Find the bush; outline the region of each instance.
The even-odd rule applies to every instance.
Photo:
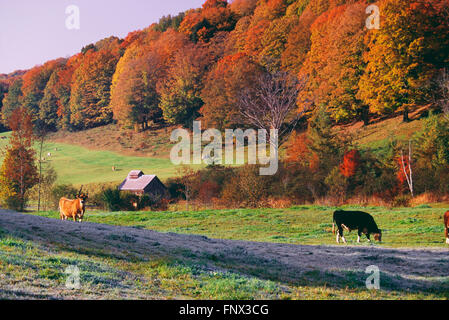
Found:
[[[412,198],[408,195],[400,195],[398,196],[397,196],[393,199],[392,204],[393,207],[408,207],[411,199]]]
[[[261,176],[259,173],[259,166],[255,165],[246,165],[237,169],[235,174],[232,178],[228,179],[223,188],[222,199],[224,203],[234,207],[242,207],[240,206],[255,208],[267,205],[269,182],[270,178],[266,176]]]
[[[126,192],[121,192],[115,188],[107,188],[100,194],[104,208],[112,212],[123,211],[130,211],[147,209],[148,208],[152,210],[162,210],[164,211],[168,209],[168,200],[160,196],[148,195],[138,196],[132,193]]]
[[[102,193],[101,197],[107,209],[108,210],[112,212],[118,211],[122,210],[122,200],[119,189],[110,188],[106,188]]]
[[[328,196],[338,199],[341,203],[342,201],[343,203],[346,198],[348,186],[348,178],[343,175],[338,167],[335,167],[327,177],[326,176],[325,183],[329,189]]]

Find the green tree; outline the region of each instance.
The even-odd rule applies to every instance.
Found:
[[[58,80],[58,73],[54,72],[51,76],[45,88],[44,92],[43,97],[39,104],[39,119],[49,128],[53,130],[57,129],[59,117],[57,112],[58,110],[58,98],[55,90]]]
[[[18,109],[21,105],[21,101],[23,96],[22,91],[22,85],[23,81],[21,78],[17,78],[10,87],[8,92],[6,96],[3,100],[2,115],[2,122],[6,125],[8,124],[10,116],[11,116],[14,110]]]
[[[335,167],[339,164],[348,145],[348,139],[335,132],[329,113],[323,108],[319,108],[315,113],[309,124],[308,131],[308,140],[310,141],[308,147],[315,156],[314,161],[318,161],[313,166],[327,174]]]

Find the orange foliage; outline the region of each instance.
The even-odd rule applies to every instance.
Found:
[[[306,161],[305,160],[310,151],[308,147],[309,141],[307,137],[307,133],[296,134],[296,132],[295,131],[290,138],[290,142],[287,149],[287,155],[286,160],[290,162]]]
[[[366,16],[365,12],[366,4],[362,3],[339,6],[320,15],[311,26],[311,47],[300,73],[306,75],[309,80],[307,90],[308,96],[313,97],[316,105],[326,105],[334,120],[341,121],[352,119],[358,114],[360,103],[356,97],[361,71],[360,66],[364,64],[362,55],[365,49],[363,43],[364,35],[367,31],[364,27]]]
[[[253,13],[255,9],[257,4],[257,0],[234,0],[230,5],[232,11],[236,13],[237,15],[242,16],[247,16]]]
[[[226,56],[219,61],[213,70],[211,70],[206,79],[204,89],[202,90],[201,97],[204,102],[204,106],[200,110],[204,121],[207,126],[223,129],[230,128],[237,124],[241,124],[241,120],[239,116],[239,111],[236,105],[237,101],[237,96],[242,89],[250,87],[258,73],[258,66],[251,62],[248,56],[243,53],[237,53],[237,54]]]

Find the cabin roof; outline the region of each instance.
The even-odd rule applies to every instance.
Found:
[[[134,170],[129,173],[127,177],[122,183],[119,187],[119,190],[124,191],[143,191],[156,177],[156,175],[144,175],[143,171],[138,170]]]

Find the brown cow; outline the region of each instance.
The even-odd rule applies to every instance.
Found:
[[[77,195],[75,200],[72,200],[62,197],[59,202],[59,206],[60,216],[61,220],[66,220],[70,218],[76,221],[82,222],[83,217],[85,212],[85,203],[88,198],[88,193],[81,193],[82,187],[81,188]]]
[[[445,231],[446,243],[449,244],[449,211],[444,214],[444,223]]]

